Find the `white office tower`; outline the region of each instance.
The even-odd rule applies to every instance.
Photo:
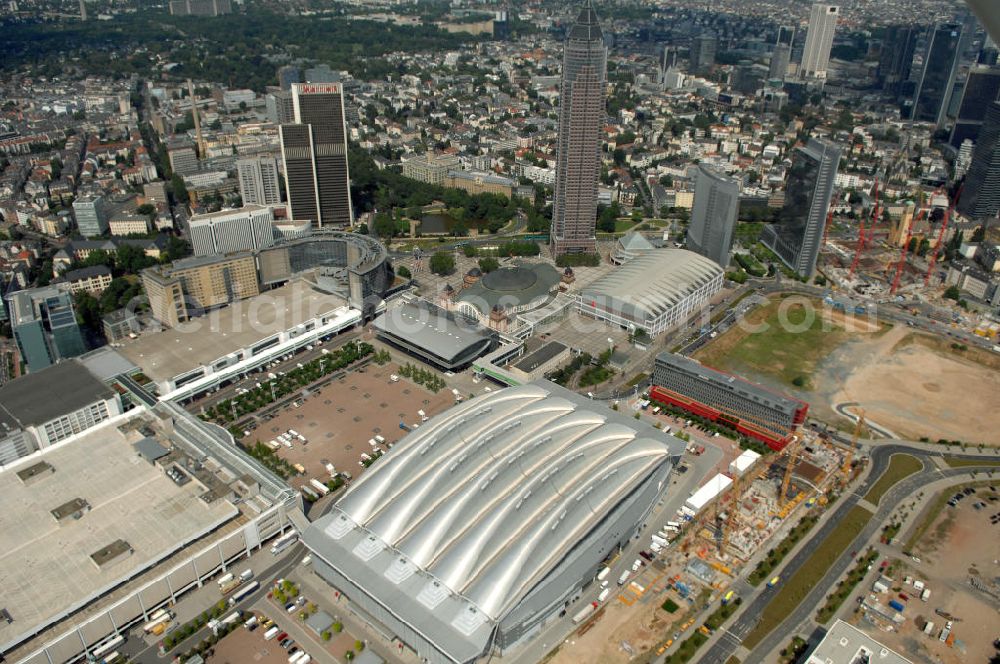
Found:
[[[237,160],[238,179],[241,197],[244,205],[276,205],[280,203],[280,191],[278,165],[275,157],[268,155],[243,158]]]
[[[250,205],[242,208],[192,216],[189,221],[193,252],[197,256],[206,256],[221,255],[262,249],[271,246],[275,240],[273,208],[257,205]]]
[[[817,3],[812,6],[800,69],[801,78],[826,79],[827,71],[840,8],[834,5]]]

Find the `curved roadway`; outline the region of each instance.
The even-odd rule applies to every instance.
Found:
[[[790,578],[804,564],[848,512],[859,503],[888,467],[890,457],[897,453],[905,453],[920,458],[924,466],[923,470],[900,481],[881,497],[876,512],[868,523],[808,594],[786,618],[752,650],[745,660],[751,662],[764,661],[767,655],[787,641],[799,625],[810,617],[822,603],[828,591],[847,570],[853,559],[851,552],[861,549],[881,527],[888,516],[902,500],[931,481],[986,470],[997,470],[993,466],[937,469],[930,458],[944,456],[943,452],[932,452],[899,444],[883,444],[872,449],[870,471],[865,481],[841,501],[834,511],[811,536],[809,540],[780,571],[781,577]],[[744,602],[736,620],[724,632],[716,643],[696,661],[705,664],[724,664],[737,650],[746,636],[754,629],[764,609],[779,590],[780,586],[773,588],[763,588],[749,601]],[[982,459],[982,455],[946,454],[952,457]]]

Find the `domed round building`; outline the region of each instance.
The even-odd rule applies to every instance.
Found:
[[[478,268],[473,268],[463,280],[463,288],[451,302],[451,308],[465,315],[479,320],[495,328],[502,327],[498,320],[538,308],[549,302],[561,284],[561,274],[549,263],[531,263],[523,262],[482,274]],[[469,278],[473,270],[477,273],[474,279]]]

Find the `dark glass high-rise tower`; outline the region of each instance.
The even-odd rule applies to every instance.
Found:
[[[347,152],[347,137],[342,86],[338,83],[296,84],[292,88],[295,124],[280,125],[280,134],[285,171],[289,216],[294,219],[310,219],[315,226],[350,225],[353,219],[350,191]]]
[[[559,104],[559,128],[551,242],[554,256],[570,253],[592,253],[596,251],[595,229],[597,212],[598,180],[600,173],[600,133],[605,114],[605,91],[607,53],[597,15],[591,3],[587,1],[576,22],[566,36]]]
[[[737,220],[740,187],[737,181],[703,165],[699,165],[697,173],[693,208],[690,222],[687,232],[687,248],[714,261],[724,268],[728,265],[733,233]]]
[[[974,142],[978,140],[979,132],[991,103],[1000,99],[1000,67],[976,65],[969,70],[961,95],[961,99],[949,141],[954,148],[959,148],[964,140],[968,139]]]
[[[784,203],[777,222],[766,226],[762,235],[762,242],[776,253],[783,262],[801,276],[808,277],[814,272],[823,237],[823,233],[841,155],[840,147],[825,141],[810,139],[806,146],[796,149],[787,177]]]
[[[996,217],[1000,209],[1000,102],[995,101],[990,104],[973,151],[971,162],[957,207],[959,212],[972,219],[987,219]]]
[[[944,24],[936,27],[930,36],[924,58],[923,70],[917,84],[911,116],[914,120],[934,123],[940,127],[944,122],[959,60],[963,26],[959,24]]]

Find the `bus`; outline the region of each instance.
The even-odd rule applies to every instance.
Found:
[[[275,543],[271,545],[271,553],[277,555],[299,540],[299,534],[294,530],[290,530],[273,542]]]
[[[229,599],[230,606],[233,606],[250,595],[260,587],[259,583],[256,581],[252,581],[233,594]]]
[[[679,522],[673,521],[668,521],[666,525],[668,526],[666,527],[671,527],[679,529],[681,524]]]
[[[157,618],[153,618],[143,626],[143,631],[148,634],[153,632],[158,626],[170,620],[170,616],[165,612]]]
[[[106,641],[92,650],[90,654],[95,660],[99,660],[100,658],[113,651],[115,648],[124,643],[125,639],[123,635],[117,635]]]

